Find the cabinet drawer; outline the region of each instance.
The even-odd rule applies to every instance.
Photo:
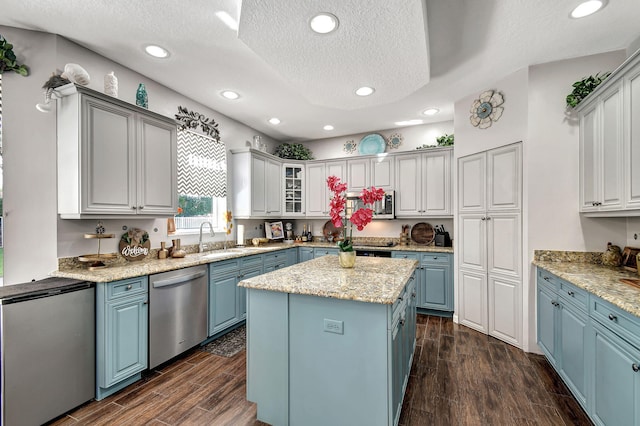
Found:
[[[222,274],[226,274],[232,272],[237,272],[239,268],[239,259],[233,259],[231,260],[222,261],[218,262],[214,262],[209,264],[210,272],[210,276],[218,276]]]
[[[450,259],[449,255],[448,254],[438,253],[432,253],[428,254],[422,254],[422,262],[437,263],[449,263]]]
[[[250,269],[261,268],[263,264],[263,259],[262,255],[252,255],[254,256],[250,256],[243,258],[240,259],[240,269],[243,270]]]
[[[606,327],[626,340],[640,348],[640,318],[634,316],[591,294],[590,313],[592,317],[600,322]]]
[[[146,293],[148,289],[148,277],[144,276],[110,283],[106,286],[107,290],[107,301],[138,294]]]
[[[538,282],[540,283],[545,282],[547,283],[549,287],[553,288],[554,291],[558,291],[559,287],[559,283],[560,279],[552,274],[546,271],[539,268],[538,269]]]
[[[278,251],[276,252],[268,253],[264,255],[264,265],[268,265],[276,263],[280,263],[285,262],[286,264],[287,255],[285,251]]]
[[[563,280],[558,280],[559,287],[558,288],[558,294],[562,299],[567,301],[575,306],[580,308],[588,312],[589,300],[589,294],[588,292],[573,285]]]
[[[319,248],[315,248],[314,251],[314,257],[318,257],[326,255],[337,255],[339,251],[338,249]]]
[[[409,259],[420,260],[420,253],[414,252],[392,252],[392,257],[394,258],[405,259]]]

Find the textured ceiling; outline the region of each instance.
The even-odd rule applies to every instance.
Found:
[[[243,0],[238,38],[249,47],[311,104],[349,110],[400,101],[429,82],[429,65],[425,5],[422,1],[388,0],[369,7],[353,7],[358,2],[346,2],[342,0],[323,1],[320,10],[317,2],[267,2],[259,0]],[[310,30],[308,19],[324,10],[340,18],[338,30],[326,35],[319,35]],[[354,95],[355,90],[363,85],[375,88],[375,95],[364,97]]]
[[[141,73],[209,107],[280,140],[316,139],[396,127],[393,122],[418,118],[427,123],[453,119],[453,101],[482,90],[508,74],[532,64],[626,48],[640,33],[640,0],[611,0],[601,12],[580,20],[569,19],[569,13],[579,0],[311,0],[245,1],[242,10],[240,0],[192,0],[181,2],[169,0],[64,0],[0,0],[0,24],[58,34]],[[310,11],[323,11],[337,14],[341,22],[338,32],[323,38],[306,32]],[[169,49],[172,55],[164,62],[151,58],[141,50],[146,43],[157,43]],[[241,22],[239,35],[215,16],[222,10]],[[352,91],[360,84],[372,84],[377,90],[370,98],[359,98]],[[232,102],[221,97],[219,93],[227,88],[241,93],[241,98]],[[420,111],[433,106],[441,109],[440,114],[426,119]],[[274,116],[283,121],[279,126],[271,126],[266,120]],[[428,37],[424,34],[423,9],[426,8]],[[328,133],[321,128],[331,123],[336,129]]]

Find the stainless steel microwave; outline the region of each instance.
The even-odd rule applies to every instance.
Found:
[[[346,194],[346,217],[350,218],[352,213],[362,207],[370,207],[373,211],[373,219],[391,219],[395,218],[395,207],[394,203],[395,199],[395,192],[392,190],[386,191],[382,200],[378,201],[372,206],[365,206],[361,199],[359,197],[360,193],[350,192]]]

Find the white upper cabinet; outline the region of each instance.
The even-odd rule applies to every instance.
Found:
[[[378,156],[379,157],[370,159],[371,169],[371,186],[384,189],[386,191],[395,190],[395,162],[394,157],[386,156],[382,157]]]
[[[521,205],[522,171],[520,170],[522,162],[521,157],[521,150],[519,145],[505,147],[494,149],[487,152],[487,171],[488,187],[487,210],[494,211],[520,209]]]
[[[486,155],[483,153],[462,158],[458,160],[458,172],[459,176],[458,187],[458,208],[459,212],[482,212],[486,210]]]
[[[640,116],[637,112],[640,108],[640,51],[631,57],[617,69],[577,107],[580,121],[580,211],[588,216],[640,216]]]
[[[315,162],[306,164],[306,180],[305,184],[306,204],[306,216],[324,218],[329,216],[329,201],[332,195],[328,189],[326,180],[330,176],[336,176],[345,181],[347,162],[343,160],[337,161]]]
[[[137,216],[158,217],[174,215],[177,209],[177,127],[173,120],[85,88],[77,87],[75,92],[61,98],[58,102],[57,116],[58,138],[58,212],[62,218],[86,218],[110,216]]]
[[[396,186],[396,217],[422,217],[431,216],[436,217],[451,216],[451,148],[429,150],[428,152],[416,152],[409,154],[402,154],[395,156]]]
[[[347,192],[361,192],[362,190],[371,186],[370,181],[370,161],[367,157],[362,159],[350,160],[347,161],[347,176],[346,180],[348,184]]]
[[[239,219],[280,217],[282,213],[282,164],[276,157],[251,149],[231,150],[233,205],[234,216]]]
[[[284,163],[282,169],[283,173],[284,191],[283,216],[288,217],[305,216],[305,164],[292,164]]]

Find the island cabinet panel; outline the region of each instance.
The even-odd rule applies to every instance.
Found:
[[[272,425],[397,425],[410,373],[416,342],[416,297],[415,278],[406,261],[393,260],[401,269],[396,269],[406,282],[396,298],[395,292],[383,299],[386,303],[367,302],[343,298],[284,292],[289,287],[290,272],[278,271],[240,283],[247,286],[247,400],[257,403],[257,419]],[[338,261],[336,256],[310,260],[306,267],[299,265],[292,267],[304,270]],[[381,261],[367,258],[361,262],[376,264]],[[270,289],[255,288],[265,285]]]
[[[301,295],[289,295],[290,397],[290,425],[302,424],[313,426],[313,419],[317,419],[317,425],[338,424],[388,425],[387,347],[388,343],[386,305],[337,300]],[[343,334],[325,331],[326,320],[342,323]],[[318,369],[317,365],[323,365],[327,368]]]

